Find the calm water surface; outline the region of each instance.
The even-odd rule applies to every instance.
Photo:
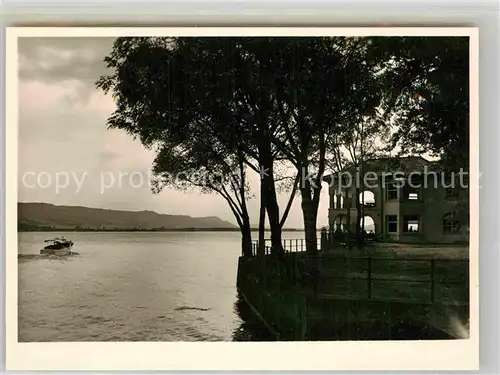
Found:
[[[157,232],[147,233],[79,232],[66,234],[67,238],[75,242],[74,250],[81,255],[62,259],[28,259],[19,261],[19,341],[201,341],[227,341],[244,339],[256,334],[239,316],[236,286],[237,264],[240,253],[240,234],[235,232]],[[45,239],[61,235],[57,233],[24,232],[19,234],[19,254],[39,254]],[[301,232],[289,232],[285,238],[302,238]]]

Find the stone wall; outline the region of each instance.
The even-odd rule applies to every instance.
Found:
[[[329,257],[312,262],[305,253],[287,254],[280,260],[269,257],[239,258],[237,288],[268,329],[276,333],[277,340],[339,340],[388,339],[427,339],[452,338],[456,336],[449,327],[458,320],[464,324],[468,322],[468,304],[453,303],[445,305],[426,302],[406,302],[385,300],[381,297],[377,300],[367,300],[356,296],[359,291],[350,290],[356,283],[349,283],[343,287],[334,280],[328,278],[324,271],[333,269],[328,262],[333,262],[340,266],[333,271],[334,277],[346,276],[354,268],[362,274],[366,273],[364,260],[345,259],[341,265],[333,258]],[[315,279],[311,266],[311,262],[317,266],[319,276]],[[364,288],[367,280],[362,280],[360,286]],[[428,291],[423,290],[426,301]]]

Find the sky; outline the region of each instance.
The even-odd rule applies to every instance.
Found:
[[[54,204],[137,211],[149,210],[164,214],[188,215],[193,217],[214,216],[235,223],[235,219],[226,202],[217,194],[202,194],[195,190],[184,192],[167,188],[158,194],[153,194],[148,183],[148,172],[154,158],[154,153],[144,148],[139,140],[135,140],[123,131],[107,129],[106,121],[116,108],[112,97],[95,88],[96,79],[108,72],[103,59],[112,50],[113,38],[72,38],[66,37],[44,38],[20,38],[18,46],[19,78],[19,202],[45,202]],[[258,223],[259,200],[259,176],[253,173],[249,178],[254,197],[248,204],[252,223]],[[285,227],[302,229],[303,223],[299,196],[296,196]],[[325,183],[321,197],[318,218],[318,227],[328,225],[328,191]],[[280,194],[280,212],[284,211],[289,196]]]

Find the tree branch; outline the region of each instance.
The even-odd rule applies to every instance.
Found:
[[[280,221],[280,227],[283,227],[284,223],[285,223],[287,218],[297,191],[300,178],[300,173],[297,173],[297,174],[294,181],[292,192],[290,195],[287,205],[284,212],[281,220]]]

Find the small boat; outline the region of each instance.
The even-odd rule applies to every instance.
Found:
[[[44,241],[47,245],[40,251],[41,254],[62,255],[68,255],[72,253],[71,250],[74,242],[67,240],[63,237],[59,238],[55,238]]]

